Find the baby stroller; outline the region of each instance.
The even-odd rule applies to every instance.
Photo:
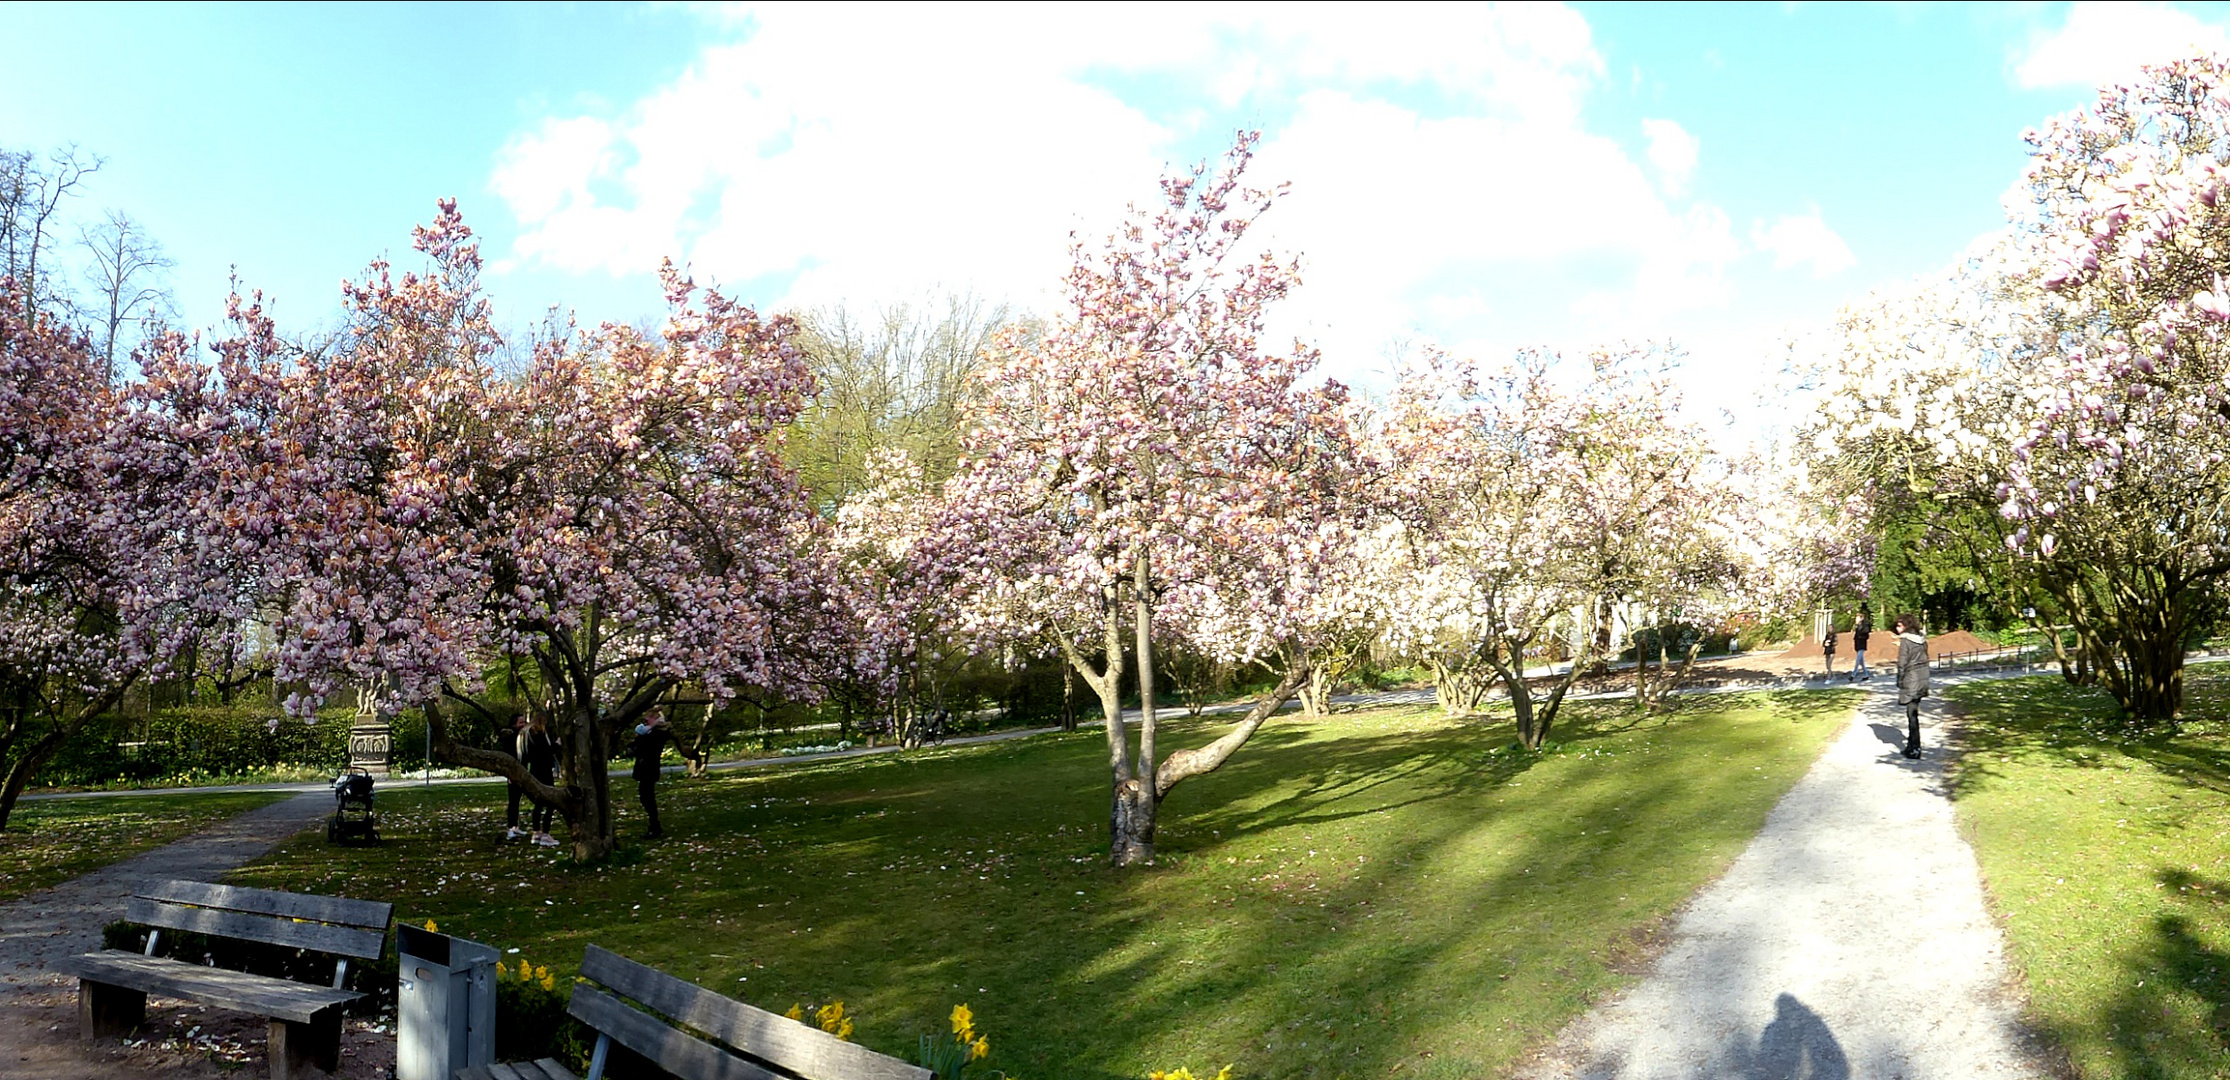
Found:
[[[351,844],[355,843],[378,844],[377,817],[373,810],[373,776],[362,768],[351,767],[335,779],[334,786],[337,807],[328,822],[327,837],[330,843]]]

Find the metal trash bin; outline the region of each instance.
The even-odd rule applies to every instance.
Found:
[[[493,1063],[496,1002],[494,967],[500,955],[494,948],[464,939],[398,923],[397,1057],[394,1080],[450,1080],[458,1069]]]

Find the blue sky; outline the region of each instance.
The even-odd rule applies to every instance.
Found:
[[[1478,354],[1623,337],[1671,338],[1687,347],[1705,401],[1725,404],[1769,378],[1784,339],[1828,322],[1839,304],[1946,264],[2003,218],[1999,199],[2020,175],[2023,129],[2088,99],[2091,85],[2193,45],[2222,47],[2226,12],[2213,6],[1637,5],[1496,8],[1154,7],[126,6],[0,5],[0,39],[20,44],[0,73],[0,146],[38,150],[72,142],[107,159],[76,212],[118,207],[141,220],[172,254],[183,321],[212,324],[231,268],[272,295],[284,324],[307,330],[337,318],[337,283],[382,252],[407,255],[408,228],[453,194],[487,242],[489,288],[506,320],[522,325],[557,303],[591,321],[655,315],[655,260],[669,253],[764,306],[887,305],[959,291],[1049,310],[1071,230],[1103,234],[1165,168],[1219,153],[1239,126],[1265,131],[1257,176],[1295,185],[1265,226],[1266,242],[1303,254],[1306,281],[1279,326],[1323,345],[1328,369],[1352,382],[1382,383],[1389,353],[1429,341]]]

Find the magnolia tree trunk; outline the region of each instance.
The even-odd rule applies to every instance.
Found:
[[[2125,628],[2120,636],[2109,644],[2098,673],[2132,725],[2142,727],[2175,722],[2181,715],[2183,702],[2183,673],[2186,636],[2178,626],[2142,625]]]
[[[12,812],[28,782],[70,737],[95,718],[118,704],[134,679],[126,679],[110,687],[97,697],[84,702],[73,712],[58,719],[52,729],[25,743],[16,743],[24,737],[26,717],[18,714],[5,738],[0,738],[0,761],[8,762],[5,778],[0,783],[0,830],[5,830],[12,817]],[[35,704],[21,703],[18,708],[33,708]],[[35,702],[36,694],[25,696]]]
[[[1152,597],[1148,555],[1141,553],[1134,560],[1133,614],[1140,698],[1139,747],[1135,768],[1115,777],[1110,832],[1112,866],[1119,867],[1152,863],[1156,811],[1163,793],[1154,782],[1158,717],[1156,708],[1152,640]]]
[[[1128,823],[1133,809],[1141,802],[1137,792],[1131,792],[1126,800],[1125,783],[1134,781],[1136,776],[1127,732],[1122,717],[1120,690],[1123,669],[1122,620],[1114,588],[1105,590],[1102,626],[1103,664],[1096,667],[1086,658],[1071,636],[1063,633],[1057,641],[1070,670],[1094,692],[1102,706],[1109,765],[1114,781],[1111,839],[1115,846],[1116,865],[1124,865],[1120,837],[1137,833],[1138,827]],[[1152,809],[1147,807],[1144,829],[1150,851]],[[1140,658],[1142,668],[1151,665],[1150,652]],[[1148,674],[1143,683],[1150,692],[1151,678]],[[1150,693],[1142,698],[1150,704]]]
[[[556,785],[538,782],[518,757],[456,742],[450,731],[445,710],[438,700],[421,707],[428,721],[434,760],[500,775],[518,786],[528,801],[554,809],[567,823],[576,861],[602,860],[618,848],[603,735],[591,710],[575,709],[567,731],[560,734],[562,753]],[[451,698],[474,708],[469,699]]]
[[[1150,864],[1154,856],[1154,838],[1159,806],[1173,788],[1186,779],[1214,771],[1307,684],[1314,669],[1303,653],[1291,652],[1277,686],[1259,698],[1246,716],[1208,746],[1176,752],[1157,764],[1158,713],[1154,701],[1151,588],[1145,558],[1134,563],[1134,587],[1129,620],[1134,638],[1141,701],[1137,751],[1133,752],[1122,717],[1119,693],[1123,649],[1121,612],[1110,595],[1104,631],[1107,661],[1104,669],[1091,666],[1067,638],[1061,645],[1075,672],[1099,695],[1107,722],[1109,761],[1112,775],[1110,817],[1110,863],[1117,868]]]
[[[1110,833],[1111,839],[1111,864],[1118,868],[1152,863],[1154,851],[1155,820],[1160,800],[1145,780],[1137,777],[1129,777],[1117,781],[1114,786]]]
[[[1360,666],[1361,649],[1353,647],[1342,647],[1328,650],[1312,663],[1309,678],[1299,692],[1305,714],[1313,719],[1326,716],[1335,711],[1331,698],[1339,683]]]
[[[1459,718],[1475,715],[1483,703],[1495,677],[1491,671],[1483,672],[1469,665],[1453,665],[1438,659],[1429,659],[1428,664],[1434,675],[1436,704],[1446,715]]]
[[[560,765],[559,781],[571,797],[564,808],[576,861],[596,861],[609,855],[618,847],[610,786],[606,736],[592,707],[584,706],[576,710],[565,738],[567,752]]]
[[[2131,726],[2141,728],[2174,724],[2182,713],[2184,652],[2212,598],[2210,585],[2196,583],[2156,566],[2092,568],[2064,578],[2047,578],[2044,585],[2069,612],[2080,659],[2090,661],[2088,674],[2112,694]],[[2067,670],[2066,655],[2060,651],[2064,675]]]
[[[1524,678],[1524,650],[1531,639],[1514,639],[1504,641],[1489,659],[1508,691],[1521,744],[1528,749],[1539,749],[1547,741],[1566,693],[1583,673],[1591,658],[1587,649],[1574,657],[1565,674],[1554,682],[1545,698],[1536,699],[1535,690]]]
[[[1112,862],[1119,867],[1153,862],[1153,829],[1159,805],[1181,781],[1214,771],[1251,738],[1260,726],[1296,696],[1309,679],[1313,668],[1306,660],[1296,659],[1273,689],[1258,698],[1245,718],[1208,746],[1173,753],[1153,771],[1151,785],[1134,781],[1117,785],[1115,827]]]
[[[1645,710],[1654,711],[1660,707],[1667,696],[1690,676],[1704,643],[1701,634],[1692,639],[1682,655],[1678,667],[1674,669],[1663,643],[1661,632],[1658,639],[1657,678],[1652,684],[1648,676],[1648,659],[1637,643],[1636,686],[1635,702]]]

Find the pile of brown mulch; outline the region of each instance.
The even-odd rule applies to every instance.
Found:
[[[1967,631],[1957,630],[1929,638],[1929,650],[1931,657],[1979,652],[1987,653],[1995,651],[1997,647]]]
[[[1930,656],[1979,652],[1988,653],[1998,648],[1968,631],[1957,630],[1928,638]],[[1886,627],[1877,627],[1870,637],[1867,652],[1870,663],[1878,666],[1882,662],[1895,660],[1897,652],[1897,635]],[[1822,656],[1821,643],[1815,639],[1807,638],[1798,642],[1780,655],[1787,659],[1818,658]],[[1839,663],[1848,661],[1853,652],[1849,632],[1840,632],[1838,636],[1837,658]]]

